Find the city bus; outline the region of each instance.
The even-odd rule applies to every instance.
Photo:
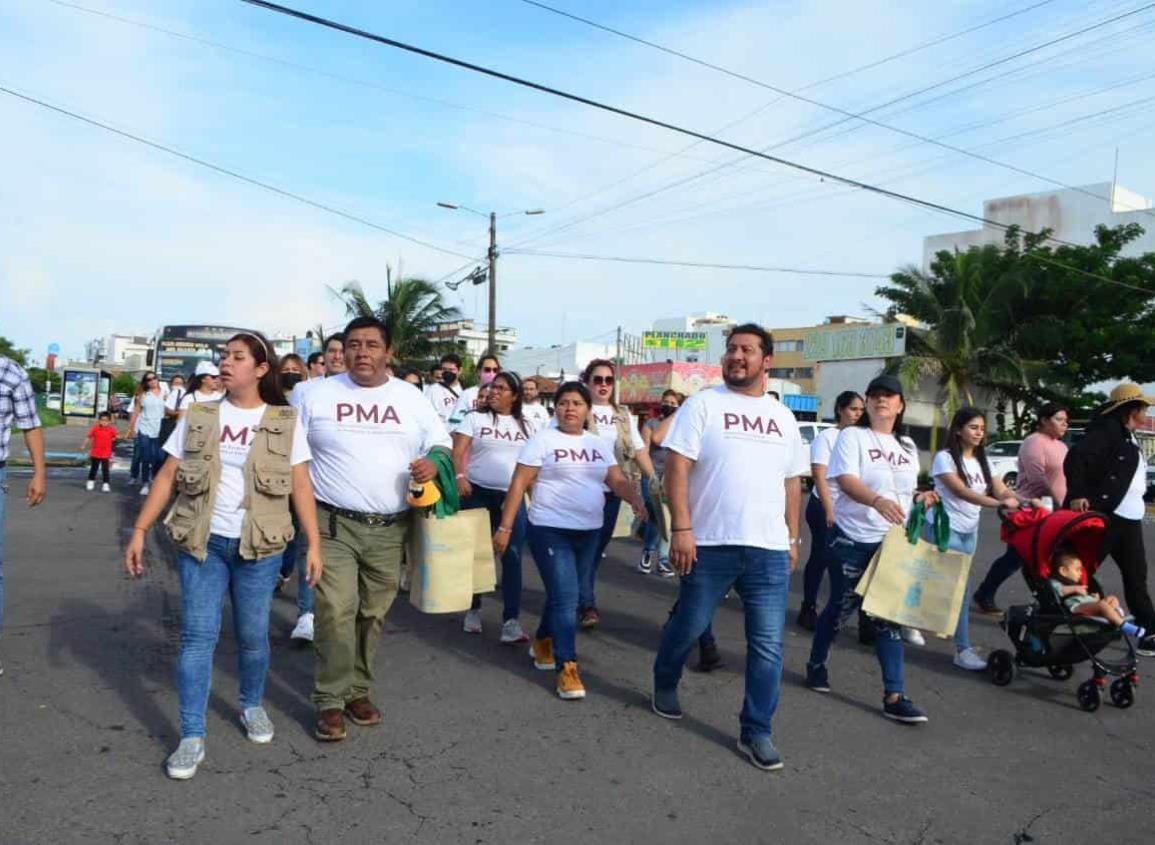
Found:
[[[225,345],[229,338],[241,332],[252,331],[248,329],[215,325],[171,325],[162,327],[157,331],[153,353],[152,368],[163,382],[167,382],[175,375],[192,376],[198,363],[208,361],[218,364],[223,355]]]

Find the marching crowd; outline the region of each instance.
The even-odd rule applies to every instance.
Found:
[[[762,770],[783,766],[770,729],[779,698],[789,579],[799,560],[804,517],[812,538],[797,624],[813,631],[805,685],[829,693],[831,645],[857,610],[859,639],[874,646],[882,675],[881,714],[900,723],[924,723],[928,717],[905,693],[904,648],[920,634],[861,612],[856,585],[891,527],[904,525],[914,505],[942,506],[950,519],[949,549],[973,555],[982,509],[1061,506],[1109,515],[1108,553],[1120,567],[1142,654],[1155,655],[1155,614],[1148,591],[1141,525],[1146,464],[1133,434],[1153,401],[1131,384],[1118,387],[1079,445],[1066,452],[1066,409],[1046,405],[1024,447],[1016,491],[992,477],[985,452],[986,420],[980,409],[962,407],[951,420],[945,448],[932,457],[933,488],[919,489],[920,452],[903,432],[905,401],[901,381],[885,374],[835,400],[836,423],[806,446],[792,411],[765,390],[773,338],[755,323],[732,329],[722,363],[723,383],[687,398],[667,390],[658,416],[642,424],[616,400],[614,362],[593,360],[578,379],[557,386],[552,414],[541,402],[537,380],[506,371],[492,354],[477,361],[478,385],[462,387],[460,358],[449,353],[426,378],[392,361],[387,326],[372,317],[355,319],[306,362],[294,355],[278,359],[266,339],[255,332],[234,335],[219,365],[200,364],[190,382],[163,387],[152,372],[143,378],[128,428],[136,444],[133,472],[145,497],[124,559],[129,574],[144,573],[146,535],[161,518],[176,549],[182,599],[182,639],[177,671],[181,740],[165,764],[171,778],[192,778],[205,756],[205,717],[225,595],[229,596],[238,648],[241,721],[251,742],[270,743],[275,730],[262,702],[269,659],[268,627],[273,595],[297,572],[298,618],[291,637],[314,644],[314,736],[325,743],[345,739],[348,725],[376,726],[382,715],[373,701],[374,658],[386,614],[404,583],[406,538],[413,513],[412,487],[452,480],[463,509],[485,509],[501,564],[502,644],[525,645],[536,669],[554,672],[556,693],[563,700],[584,699],[576,632],[598,626],[597,573],[624,503],[644,528],[640,572],[680,577],[677,599],[656,641],[651,708],[664,719],[682,718],[678,689],[683,667],[696,644],[704,670],[719,663],[711,626],[714,610],[732,590],[742,598],[747,649],[738,749]],[[6,458],[9,417],[28,432],[38,425],[28,392],[0,363],[0,457]],[[527,545],[545,587],[545,604],[532,637],[520,625],[523,555]],[[995,591],[1023,563],[1009,547],[972,596],[976,611],[996,615]],[[107,462],[116,431],[104,419],[91,429],[90,490],[99,467],[107,490]],[[983,670],[987,662],[970,642],[965,601],[954,631],[955,664],[965,670]],[[482,634],[481,595],[463,618],[465,633]],[[826,607],[816,604],[824,574],[830,581]],[[804,501],[802,479],[809,474],[813,487]],[[42,456],[35,497],[43,497]]]

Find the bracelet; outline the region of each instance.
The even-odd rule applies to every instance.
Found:
[[[456,480],[457,479],[462,480],[466,478],[466,475],[462,473],[459,473],[455,475]]]
[[[496,529],[496,533],[512,534],[512,529],[501,526]]]
[[[685,528],[674,528],[670,529],[670,533],[686,532],[690,532],[694,529],[687,527]]]
[[[134,533],[138,531],[142,532],[143,533],[147,533],[148,529],[142,527],[136,526],[135,525],[132,529]]]
[[[803,540],[800,536],[796,538],[790,538],[787,543],[791,546],[799,546],[803,545]]]
[[[876,506],[878,501],[883,498],[881,494],[878,494],[872,501],[869,507],[873,510]]]

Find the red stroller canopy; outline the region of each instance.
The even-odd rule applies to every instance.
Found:
[[[1056,549],[1063,543],[1072,547],[1083,563],[1084,581],[1095,573],[1101,562],[1101,551],[1107,528],[1107,520],[1103,515],[1093,512],[1077,512],[1069,510],[1059,510],[1051,513],[1043,509],[1022,509],[1003,514],[1002,539],[1018,553],[1025,563],[1027,573],[1035,578],[1046,579],[1051,578],[1051,560]]]

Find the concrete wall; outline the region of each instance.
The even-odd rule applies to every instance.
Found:
[[[983,203],[983,217],[1006,224],[1016,224],[1032,232],[1051,227],[1056,238],[1073,243],[1088,244],[1093,243],[1093,230],[1097,225],[1116,226],[1134,222],[1143,226],[1147,233],[1131,244],[1124,254],[1134,255],[1155,250],[1155,215],[1151,201],[1125,188],[1102,183],[1057,191],[990,199]],[[1003,243],[1005,232],[997,227],[985,226],[981,228],[931,236],[924,239],[923,268],[927,270],[937,251],[958,249],[963,252],[971,246]]]

